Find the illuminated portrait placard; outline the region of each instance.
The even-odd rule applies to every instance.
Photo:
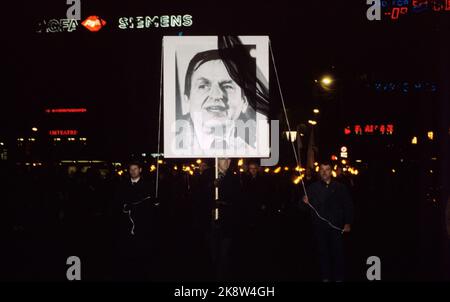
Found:
[[[269,157],[269,124],[268,120],[269,96],[268,92],[269,72],[269,49],[267,36],[247,36],[235,37],[213,36],[171,36],[163,38],[163,47],[164,117],[164,157],[169,158],[214,157]]]

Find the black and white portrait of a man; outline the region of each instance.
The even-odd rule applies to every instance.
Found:
[[[268,157],[269,131],[267,118],[268,98],[268,37],[242,37],[243,42],[239,39],[212,37],[164,37],[164,125],[165,157]]]

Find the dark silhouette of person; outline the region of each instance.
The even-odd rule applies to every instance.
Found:
[[[322,281],[344,281],[344,258],[343,233],[350,233],[353,216],[353,205],[350,195],[346,186],[333,179],[331,175],[331,164],[328,162],[322,162],[319,167],[320,180],[315,182],[308,186],[307,193],[303,198],[304,204],[311,204],[323,218],[328,220],[337,227],[342,229],[342,232],[333,228],[326,222],[322,220],[313,212],[312,217],[313,226],[318,249]]]
[[[156,258],[158,228],[155,201],[151,195],[151,183],[142,176],[142,163],[135,161],[128,164],[128,170],[129,176],[119,184],[115,195],[114,208],[112,211],[115,237],[116,238],[114,247],[116,254],[115,262],[118,266],[115,276],[119,281],[144,281],[154,278],[157,270],[157,263]]]

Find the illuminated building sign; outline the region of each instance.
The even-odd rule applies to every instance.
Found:
[[[48,113],[83,113],[87,112],[87,109],[85,108],[53,108],[49,109],[45,109],[45,112]]]
[[[53,33],[68,32],[72,32],[76,30],[78,26],[78,23],[76,19],[53,19],[49,20],[43,20],[38,23],[36,31],[38,33]]]
[[[82,22],[82,25],[90,31],[92,32],[96,32],[106,25],[106,21],[97,16],[90,16]]]
[[[450,11],[450,0],[381,0],[381,6],[384,11],[384,15],[392,20],[398,20],[400,16],[411,14],[415,14],[429,11],[430,12],[439,12]]]
[[[149,16],[141,16],[119,17],[117,22],[118,24],[118,28],[122,30],[135,29],[162,28],[189,27],[193,25],[193,19],[192,15],[186,14],[184,15],[171,15]],[[48,20],[43,20],[38,23],[36,31],[38,33],[51,33],[72,32],[76,30],[79,25],[77,19],[52,19]],[[106,25],[106,20],[94,15],[87,18],[81,23],[86,29],[92,32],[97,32]]]
[[[340,152],[340,157],[343,158],[348,158],[348,150],[346,146],[342,146]]]
[[[74,136],[78,135],[78,130],[50,130],[49,133],[50,136]]]
[[[378,125],[372,124],[362,125],[356,124],[358,125],[348,126],[344,129],[344,134],[347,135],[352,135],[350,134],[359,135],[392,135],[394,131],[394,125],[392,124],[382,124]]]
[[[125,17],[120,17],[118,21],[118,25],[119,29],[139,29],[156,28],[160,27],[164,28],[171,27],[188,27],[192,26],[193,22],[191,15],[164,15],[160,16],[147,16]]]
[[[425,81],[408,82],[408,81],[397,82],[387,81],[377,81],[372,84],[375,91],[380,92],[400,92],[404,93],[415,92],[437,92],[437,84],[433,82]]]

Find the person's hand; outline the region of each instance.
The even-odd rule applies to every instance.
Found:
[[[343,233],[349,233],[351,230],[351,225],[349,224],[345,224],[343,229]]]
[[[307,196],[306,195],[303,197],[303,201],[305,204],[309,204],[309,200]]]

